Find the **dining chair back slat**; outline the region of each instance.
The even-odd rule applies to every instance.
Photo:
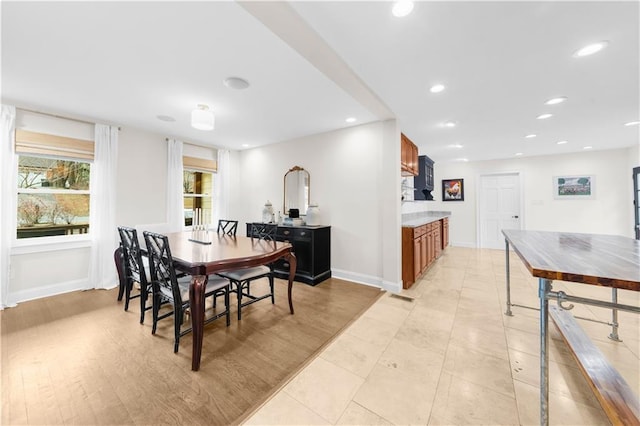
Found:
[[[276,235],[278,226],[277,224],[261,223],[251,223],[250,230],[252,240],[255,238],[266,241],[276,243]]]
[[[173,265],[173,261],[167,236],[147,231],[144,231],[144,237],[148,252],[151,276],[152,283],[157,286],[158,291],[181,302],[181,295],[177,283],[177,275]]]
[[[190,306],[188,293],[191,280],[190,276],[178,277],[171,252],[168,236],[145,231],[143,232],[149,258],[151,281],[153,292],[153,321],[152,334],[156,333],[158,320],[174,315],[174,352],[178,351],[180,337],[192,331],[191,327],[181,329],[184,313]],[[212,280],[207,278],[207,289],[205,293],[205,297],[222,295],[225,301],[225,309],[217,312],[204,322],[207,323],[226,315],[227,327],[230,323],[229,296],[229,280],[221,279]],[[171,304],[173,309],[160,315],[160,305]]]
[[[137,232],[135,228],[120,226],[118,230],[121,242],[122,257],[125,274],[125,311],[128,311],[130,300],[134,298],[140,298],[141,314],[140,319],[140,323],[144,323],[145,311],[152,308],[146,306],[149,290],[147,275],[145,270]],[[139,283],[140,289],[139,294],[131,294],[135,283]]]
[[[229,280],[231,284],[231,291],[237,294],[237,316],[240,321],[242,317],[242,308],[263,299],[270,298],[273,304],[275,303],[274,280],[274,268],[272,264],[266,266],[260,266],[223,272],[218,275]],[[276,249],[276,235],[278,224],[254,223],[250,227],[250,237],[253,244],[255,240],[264,241],[269,245],[273,244]],[[251,289],[251,282],[263,278],[267,278],[269,282],[269,292],[265,294],[259,295],[252,294]]]
[[[220,219],[218,222],[217,234],[225,234],[231,236],[236,236],[237,231],[238,221],[236,220],[232,220]]]

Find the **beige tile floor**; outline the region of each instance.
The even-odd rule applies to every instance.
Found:
[[[325,424],[349,425],[462,424],[539,424],[539,395],[538,312],[514,307],[514,317],[505,316],[505,257],[503,251],[449,247],[418,283],[401,294],[411,297],[410,301],[386,294],[246,421],[246,425]],[[550,326],[550,423],[556,425],[610,424],[554,326]],[[640,324],[638,315],[620,312],[622,343],[606,339],[611,329],[605,325],[584,321],[579,323],[640,396]],[[537,280],[528,273],[517,256],[511,253],[512,303],[537,306]],[[611,290],[557,281],[553,287],[571,294],[609,299]],[[593,319],[608,320],[611,311],[584,306],[574,308],[574,314]],[[619,291],[619,301],[637,306],[640,302],[638,292]]]

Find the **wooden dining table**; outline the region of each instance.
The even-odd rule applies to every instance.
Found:
[[[285,258],[290,265],[288,281],[288,301],[290,313],[295,314],[292,299],[292,289],[297,263],[296,258],[289,243],[271,241],[239,236],[220,235],[214,232],[209,232],[204,239],[201,234],[200,238],[207,243],[195,242],[193,232],[167,233],[175,268],[192,276],[189,292],[193,338],[192,353],[192,371],[199,371],[202,350],[204,326],[205,296],[208,275],[225,271],[269,264],[281,258]]]

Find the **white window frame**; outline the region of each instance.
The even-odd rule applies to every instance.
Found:
[[[17,210],[19,194],[54,194],[59,193],[63,194],[86,195],[92,196],[91,189],[85,190],[70,190],[59,188],[17,188],[18,180],[12,194],[15,198],[15,208],[13,212],[12,241],[12,245],[11,254],[24,254],[71,248],[88,247],[91,245],[91,222],[87,233],[66,235],[23,238],[17,238],[18,220],[18,215]],[[46,158],[57,160],[61,160],[88,163],[93,169],[93,161],[59,156],[34,155],[26,153],[16,153],[16,165],[14,169],[14,176],[18,177],[19,169],[19,156]]]

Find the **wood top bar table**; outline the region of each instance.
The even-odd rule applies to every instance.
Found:
[[[552,280],[559,280],[633,291],[640,291],[640,241],[621,236],[517,230],[502,230],[505,239],[506,257],[507,315],[511,315],[510,289],[509,246],[513,248],[533,276],[539,278],[540,320],[540,425],[549,425],[548,408],[548,367],[549,363],[548,346],[548,300],[555,299],[562,309],[571,309],[562,305],[563,302],[573,302],[640,313],[640,307],[618,304],[616,299],[611,302],[572,296],[560,291],[552,291]]]
[[[192,232],[179,232],[167,234],[176,269],[192,275],[192,279],[189,291],[189,297],[191,309],[193,341],[192,352],[192,371],[198,371],[200,364],[202,347],[204,323],[205,292],[208,275],[224,271],[269,264],[280,258],[286,258],[290,265],[288,284],[288,300],[290,313],[294,314],[292,299],[292,287],[297,264],[296,258],[289,243],[273,242],[252,238],[237,236],[220,235],[214,232],[210,233],[209,244],[198,243],[190,240]]]

